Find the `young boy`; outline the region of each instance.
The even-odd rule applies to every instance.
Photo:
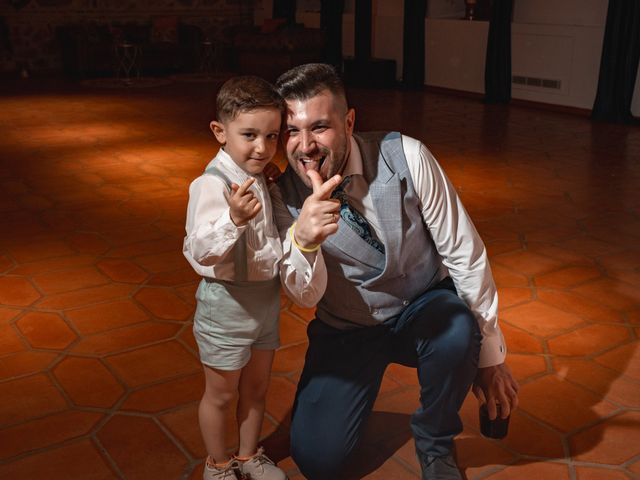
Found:
[[[274,352],[279,345],[279,262],[282,256],[282,249],[277,230],[272,219],[272,207],[263,171],[275,154],[284,110],[284,102],[269,83],[257,77],[247,76],[230,79],[221,88],[216,98],[217,120],[211,122],[210,127],[222,148],[206,168],[205,173],[193,181],[190,188],[183,253],[202,278],[196,294],[197,305],[194,321],[194,332],[205,373],[205,391],[199,407],[199,423],[208,455],[204,470],[203,480],[232,480],[238,475],[255,480],[283,480],[287,477],[257,446],[264,414],[265,399]],[[239,438],[239,454],[230,458],[226,452],[225,419],[236,393],[239,394],[236,415]]]

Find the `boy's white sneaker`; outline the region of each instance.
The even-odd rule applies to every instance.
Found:
[[[261,446],[255,454],[247,460],[243,461],[236,459],[240,465],[240,471],[244,477],[245,480],[287,480],[287,477],[283,470],[277,467],[274,462],[267,457],[264,453],[264,450]]]
[[[224,466],[219,468],[212,465],[208,465],[208,462],[205,462],[203,476],[203,480],[237,480],[236,472],[239,468],[239,463],[233,459],[228,462]]]

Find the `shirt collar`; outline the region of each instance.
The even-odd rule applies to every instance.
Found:
[[[363,175],[363,163],[361,153],[358,145],[353,136],[350,136],[350,153],[348,158],[344,169],[342,173],[343,178],[347,176],[356,175]]]
[[[247,178],[255,178],[256,176],[248,173],[241,168],[237,165],[226,151],[221,147],[217,155],[217,159],[221,164],[226,169],[244,182]]]

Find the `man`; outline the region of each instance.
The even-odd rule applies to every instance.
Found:
[[[463,430],[458,412],[470,387],[486,402],[490,418],[507,417],[517,405],[517,384],[504,362],[506,349],[497,321],[497,294],[484,246],[454,189],[426,147],[416,140],[396,133],[354,134],[355,111],[348,107],[342,83],[332,68],[319,63],[299,66],[282,75],[275,84],[287,104],[288,116],[283,140],[289,164],[274,193],[274,208],[284,245],[286,275],[300,275],[300,284],[313,277],[321,298],[287,289],[290,295],[305,306],[318,302],[316,317],[308,326],[309,345],[294,404],[291,431],[291,454],[302,472],[310,480],[341,479],[375,400],[387,364],[396,363],[416,367],[420,386],[420,408],[412,415],[411,426],[424,479],[461,479],[453,454],[453,438]]]

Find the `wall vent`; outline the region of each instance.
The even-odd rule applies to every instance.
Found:
[[[533,77],[528,77],[524,76],[514,75],[512,78],[512,84],[532,86],[560,90],[561,88],[561,81],[553,79],[545,79]]]

